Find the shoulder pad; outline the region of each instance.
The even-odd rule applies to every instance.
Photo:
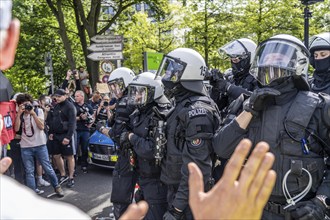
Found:
[[[330,96],[328,94],[324,93],[322,93],[322,92],[318,94],[322,101],[322,118],[325,124],[329,127],[330,127]]]

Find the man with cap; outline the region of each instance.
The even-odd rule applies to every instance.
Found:
[[[59,89],[54,93],[53,98],[56,104],[52,110],[48,114],[46,122],[49,127],[48,136],[49,141],[48,143],[49,149],[49,153],[54,156],[55,161],[61,175],[59,180],[60,184],[68,180],[66,174],[62,157],[63,156],[67,159],[69,172],[69,178],[70,188],[74,185],[73,177],[74,173],[75,162],[74,157],[74,145],[72,142],[73,138],[73,134],[76,128],[76,110],[74,106],[71,102],[67,100],[66,92],[62,89]]]

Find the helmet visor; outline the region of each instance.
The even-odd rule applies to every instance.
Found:
[[[170,81],[174,83],[180,82],[179,81],[186,67],[186,63],[180,60],[166,55],[163,59],[159,69],[158,70],[157,75],[162,77],[162,80],[165,81]]]
[[[296,68],[307,63],[307,57],[301,52],[301,48],[296,45],[289,42],[277,41],[267,41],[263,44],[261,44],[257,50],[256,55],[252,64],[251,68],[251,72],[259,82],[263,85],[267,85],[276,79],[293,75],[298,74]]]
[[[131,105],[145,105],[153,100],[154,91],[153,87],[141,85],[137,85],[131,84],[128,87],[128,104]]]
[[[111,93],[115,94],[117,96],[122,93],[123,93],[125,89],[125,85],[123,79],[121,78],[113,80],[109,82],[108,81],[108,86]]]

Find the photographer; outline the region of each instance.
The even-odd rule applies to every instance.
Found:
[[[87,164],[88,148],[88,141],[90,134],[90,128],[93,123],[94,119],[93,112],[94,114],[92,107],[88,104],[84,102],[84,92],[80,90],[78,90],[75,94],[75,102],[74,104],[76,108],[77,112],[76,116],[77,122],[77,142],[76,149],[78,149],[80,143],[82,156],[81,159],[81,168],[84,173],[87,173],[87,168],[88,162]]]
[[[112,112],[113,108],[114,110],[115,104],[111,105],[109,96],[105,95],[102,100],[96,112],[95,117],[95,124],[99,121],[103,120],[106,121],[110,120],[113,114]]]
[[[32,104],[33,100],[29,94],[21,94],[17,96],[16,102],[19,108],[15,121],[15,130],[16,132],[22,129],[21,141],[20,142],[21,150],[21,154],[24,166],[25,167],[26,181],[27,186],[32,189],[38,194],[43,193],[36,187],[35,176],[35,163],[34,158],[36,158],[40,163],[48,176],[55,191],[58,196],[63,197],[64,195],[63,191],[59,185],[58,180],[52,167],[49,160],[48,151],[46,145],[46,136],[44,132],[44,116],[43,111],[39,108],[34,108]]]

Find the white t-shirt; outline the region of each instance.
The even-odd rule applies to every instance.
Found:
[[[92,219],[88,215],[76,207],[67,203],[52,200],[43,198],[39,196],[32,190],[18,183],[10,177],[0,174],[0,219],[30,219],[43,220],[48,219],[83,220]]]
[[[45,145],[47,140],[44,130],[40,130],[37,126],[37,125],[33,117],[29,114],[27,114],[23,113],[23,118],[24,122],[22,125],[22,132],[20,144],[21,148],[25,148],[34,147],[42,145]],[[44,113],[42,109],[38,108],[38,115],[37,117],[43,121],[44,121]]]

